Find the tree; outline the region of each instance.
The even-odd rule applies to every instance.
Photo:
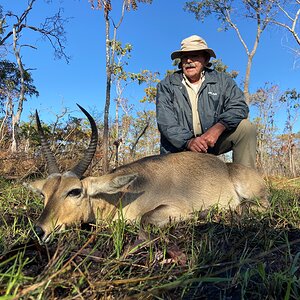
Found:
[[[257,145],[257,165],[266,173],[270,174],[274,165],[272,162],[276,151],[276,145],[274,144],[276,131],[277,129],[275,125],[275,118],[278,107],[280,95],[279,87],[276,85],[272,85],[267,83],[261,88],[251,95],[251,104],[257,109],[256,115],[258,116],[254,119],[257,129],[257,134],[258,138]]]
[[[3,33],[3,25],[4,21],[3,16],[3,9],[1,5],[0,6],[0,37]]]
[[[289,165],[290,171],[293,177],[296,177],[296,171],[294,154],[295,148],[295,138],[294,127],[297,121],[299,116],[300,106],[300,93],[295,90],[297,89],[291,89],[293,90],[288,90],[284,93],[280,99],[280,102],[284,103],[286,106],[287,117],[285,125],[285,132],[287,135],[287,140],[285,145],[288,156]]]
[[[120,41],[116,41],[115,45],[115,49],[116,55],[113,68],[112,81],[114,83],[116,90],[116,98],[114,99],[116,104],[115,115],[113,143],[115,147],[115,167],[119,166],[119,152],[121,149],[124,140],[128,132],[128,126],[123,126],[122,121],[124,120],[126,125],[128,122],[128,117],[131,109],[126,98],[125,98],[123,94],[125,89],[129,83],[132,83],[132,81],[128,81],[128,74],[125,70],[125,66],[128,65],[128,61],[132,47],[130,44],[127,44],[123,47]],[[126,117],[119,117],[120,113],[120,108],[125,113]]]
[[[296,162],[297,141],[299,140],[299,135],[296,134],[295,129],[299,116],[300,108],[300,93],[293,89],[282,92],[277,85],[272,85],[266,82],[265,86],[257,90],[257,92],[251,95],[252,100],[251,102],[257,111],[257,117],[253,120],[256,124],[258,133],[258,143],[257,152],[258,164],[263,171],[267,174],[291,176],[295,177],[297,175]],[[277,119],[280,111],[286,112],[285,126],[283,132],[279,134],[279,128],[276,127]]]
[[[38,96],[39,94],[36,88],[33,84],[33,80],[31,75],[26,69],[21,76],[21,74],[18,67],[15,63],[4,60],[0,62],[0,106],[4,115],[3,119],[1,120],[0,131],[0,141],[2,141],[4,137],[4,130],[9,120],[11,124],[11,130],[12,136],[14,133],[13,127],[15,123],[10,121],[14,118],[14,107],[16,102],[17,102],[22,89],[23,89],[24,99],[25,101],[27,96]]]
[[[37,27],[30,23],[30,14],[36,1],[37,0],[29,0],[26,8],[19,16],[9,11],[3,14],[0,23],[0,49],[4,49],[9,48],[12,44],[12,51],[15,57],[18,70],[19,82],[18,99],[16,109],[12,108],[12,143],[11,150],[14,152],[18,150],[18,129],[24,104],[26,92],[28,96],[28,90],[26,90],[26,76],[27,78],[29,69],[25,69],[21,52],[24,47],[28,47],[32,49],[36,49],[36,47],[28,44],[23,41],[23,32],[27,30],[38,33],[45,39],[49,41],[54,50],[55,57],[64,58],[68,63],[69,59],[65,52],[65,36],[64,25],[67,20],[62,18],[61,14],[61,10],[56,14],[54,16],[45,18],[45,22]]]
[[[132,158],[134,158],[139,147],[139,143],[141,143],[149,130],[152,130],[153,124],[153,120],[155,120],[155,115],[154,111],[145,109],[141,112],[139,111],[135,112],[136,117],[131,116],[134,106],[130,105],[124,94],[125,89],[131,84],[136,83],[139,85],[147,85],[144,89],[145,95],[140,101],[140,103],[148,103],[153,104],[156,96],[156,85],[158,81],[157,77],[158,73],[153,73],[148,70],[143,70],[138,73],[134,73],[126,71],[126,67],[130,58],[130,54],[132,50],[132,45],[126,44],[123,48],[120,42],[117,42],[115,47],[116,53],[115,64],[113,68],[114,72],[112,77],[112,81],[116,88],[116,110],[114,126],[112,131],[113,143],[116,149],[115,156],[115,166],[118,166],[119,162],[119,154],[123,154],[124,158],[125,151],[129,149],[129,153]],[[147,150],[144,154],[148,153],[153,154],[153,147],[152,150],[147,149]]]
[[[223,63],[221,59],[215,59],[211,61],[213,68],[219,72],[223,72],[229,75],[230,77],[235,78],[238,76],[239,72],[235,70],[233,70],[229,72],[227,71],[228,67],[228,66]]]
[[[117,36],[117,31],[122,23],[126,11],[131,9],[136,10],[138,2],[148,3],[152,3],[152,0],[122,0],[121,14],[118,23],[115,23],[111,17],[112,5],[111,0],[89,0],[93,9],[103,9],[105,22],[106,51],[106,96],[104,112],[104,120],[103,139],[102,143],[103,147],[103,172],[106,173],[109,167],[108,153],[109,147],[109,112],[111,100],[111,90],[112,78],[115,56]],[[113,33],[111,33],[111,23],[113,26]]]
[[[285,29],[290,33],[298,45],[300,46],[299,23],[300,25],[300,0],[295,0],[295,2],[284,6],[279,3],[277,4],[283,16],[283,18],[286,22],[273,19],[271,21],[272,23]],[[294,51],[299,58],[300,54],[300,49],[298,48],[299,49],[294,49]]]
[[[185,5],[185,10],[194,14],[197,19],[203,22],[205,18],[211,15],[215,16],[221,23],[223,31],[231,28],[235,31],[237,36],[244,48],[247,55],[247,64],[244,85],[244,92],[247,103],[250,104],[250,96],[249,87],[252,62],[255,55],[263,32],[267,27],[271,20],[275,20],[275,17],[278,13],[278,6],[279,0],[245,0],[241,1],[227,0],[203,0],[199,1],[187,1]],[[240,19],[241,15],[245,19],[254,20],[256,28],[254,41],[251,49],[247,44],[245,39],[247,36],[240,31],[241,26],[237,24]],[[283,0],[282,3],[287,2]]]

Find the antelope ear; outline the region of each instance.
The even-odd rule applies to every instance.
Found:
[[[46,179],[41,179],[43,180],[39,180],[29,183],[23,183],[24,186],[29,189],[33,191],[33,192],[40,193],[41,193],[43,187],[46,181]]]
[[[106,175],[99,177],[88,177],[82,180],[83,184],[83,185],[87,187],[87,193],[91,196],[98,195],[96,194],[102,193],[113,194],[118,192],[125,191],[128,186],[133,183],[136,179],[138,175],[136,174],[128,174],[126,175],[122,175],[116,176]]]

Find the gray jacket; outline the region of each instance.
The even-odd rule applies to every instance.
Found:
[[[164,78],[157,86],[156,108],[158,128],[161,134],[161,153],[177,152],[182,151],[186,148],[187,142],[194,136],[193,129],[192,111],[187,91],[182,82],[183,76],[182,69]],[[206,132],[210,127],[219,122],[223,124],[228,131],[236,128],[240,122],[248,116],[249,108],[245,101],[243,93],[238,87],[232,78],[224,73],[220,73],[214,70],[206,69],[205,75],[205,79],[200,89],[199,93],[198,110],[202,127],[202,132]]]

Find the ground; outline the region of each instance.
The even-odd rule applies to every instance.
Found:
[[[0,224],[0,295],[7,299],[241,299],[300,299],[299,273],[300,233],[300,189],[297,180],[293,180],[293,185],[271,185],[271,193],[269,199],[271,206],[267,212],[246,212],[241,216],[233,212],[212,210],[207,216],[197,215],[190,221],[173,224],[164,229],[146,228],[141,236],[139,224],[125,224],[121,219],[113,224],[104,222],[87,226],[76,226],[63,233],[55,235],[48,244],[40,244],[32,232],[33,223],[38,217],[42,209],[42,202],[18,183],[2,179],[0,183]]]

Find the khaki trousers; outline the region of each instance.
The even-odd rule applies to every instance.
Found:
[[[236,129],[231,131],[227,131],[222,134],[213,148],[210,148],[208,152],[213,154],[218,155],[228,152],[232,150],[233,154],[232,158],[234,163],[238,163],[255,169],[256,157],[256,145],[257,141],[256,132],[256,126],[246,119],[243,119],[240,123]]]

